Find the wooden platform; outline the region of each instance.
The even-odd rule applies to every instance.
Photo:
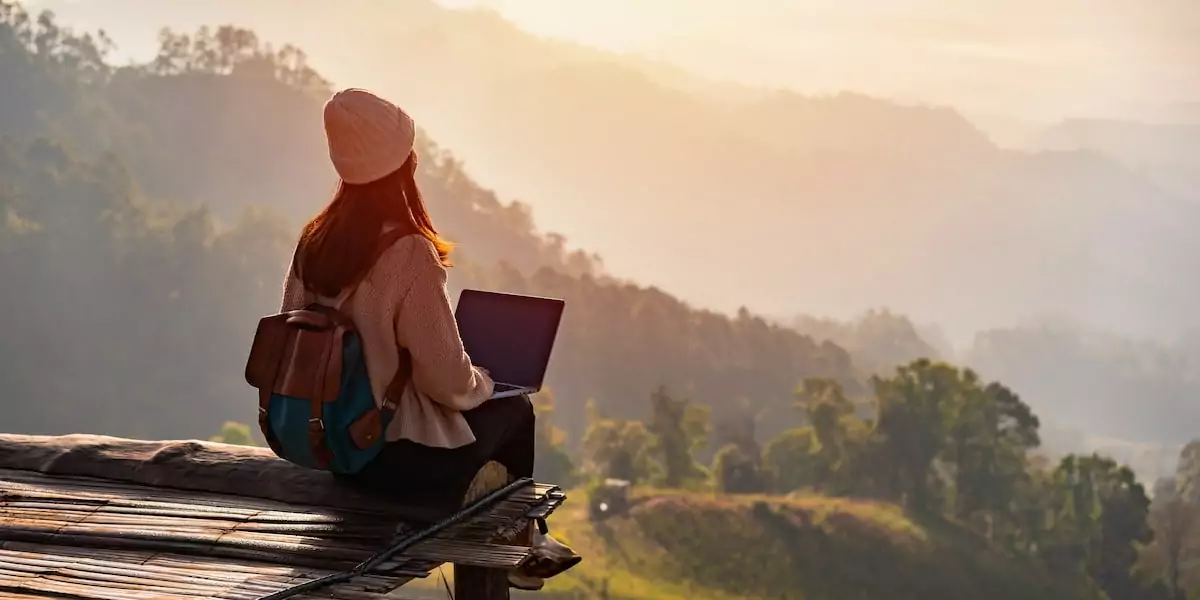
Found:
[[[356,566],[399,538],[458,508],[404,507],[362,494],[322,473],[305,470],[270,456],[269,451],[202,442],[146,442],[89,436],[40,437],[0,435],[0,599],[53,597],[116,600],[218,598],[251,600]],[[547,516],[566,498],[555,486],[530,483],[513,490],[469,518],[450,525],[364,576],[295,598],[377,599],[444,563],[507,570],[524,559],[529,549],[489,543],[498,533],[512,532],[530,518]]]

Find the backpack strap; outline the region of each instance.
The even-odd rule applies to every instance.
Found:
[[[398,370],[385,390],[382,410],[385,427],[396,411],[398,401],[412,376],[412,367],[411,356],[407,349],[401,348]],[[402,238],[415,233],[411,228],[400,226],[386,232],[381,236],[379,244],[371,262],[373,267],[382,255]],[[334,309],[339,310],[357,288],[359,281],[341,292],[335,300]],[[364,278],[370,271],[369,267],[364,273]]]
[[[382,420],[385,425],[389,423],[397,410],[397,404],[412,377],[413,366],[410,351],[405,348],[400,348],[398,369],[386,389],[383,404],[381,408]]]

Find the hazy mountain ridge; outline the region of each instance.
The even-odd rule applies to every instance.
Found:
[[[320,107],[329,90],[313,93],[320,80],[301,59],[275,54],[247,30],[212,28],[184,37],[164,34],[164,48],[183,49],[151,65],[117,68],[98,60],[96,81],[75,86],[77,53],[90,49],[75,33],[18,22],[0,22],[0,72],[11,72],[13,63],[30,65],[13,89],[48,80],[64,84],[35,89],[69,97],[35,114],[33,106],[5,103],[8,87],[0,91],[0,120],[29,122],[28,131],[0,146],[0,210],[0,268],[19,293],[4,296],[9,315],[26,315],[7,329],[3,344],[24,348],[19,363],[30,368],[0,371],[4,387],[21,396],[65,399],[61,411],[36,402],[5,416],[5,426],[31,432],[62,433],[81,430],[144,437],[201,437],[227,419],[254,421],[239,367],[256,319],[277,309],[280,287],[300,218],[316,212],[334,183],[320,134]],[[640,416],[651,389],[664,384],[714,406],[748,395],[759,409],[779,411],[778,428],[790,423],[793,387],[805,376],[830,375],[855,390],[861,375],[842,349],[772,325],[746,312],[735,318],[700,310],[657,289],[625,284],[604,273],[596,256],[567,248],[564,237],[538,231],[528,206],[503,200],[476,184],[452,155],[419,135],[420,183],[436,222],[460,247],[461,266],[452,272],[453,289],[466,285],[563,297],[570,306],[548,383],[559,393],[561,421],[577,441],[584,421],[584,400],[593,399],[611,415]],[[122,345],[120,332],[136,320],[140,334]],[[76,316],[67,320],[39,307],[50,307]],[[68,135],[54,125],[79,123]],[[44,32],[48,40],[41,48],[31,41]],[[85,406],[69,403],[77,396],[91,399]],[[45,139],[65,134],[66,144]]]
[[[1200,121],[1193,122],[1163,123],[1106,119],[1068,119],[1044,130],[1033,143],[1039,147],[1062,149],[1091,149],[1114,157],[1178,195],[1200,204]]]
[[[594,256],[566,249],[564,237],[538,232],[529,206],[502,201],[467,175],[461,163],[421,135],[421,181],[440,225],[465,244],[452,286],[470,285],[564,297],[571,308],[551,373],[557,404],[553,420],[539,417],[538,451],[562,451],[560,421],[577,438],[582,420],[590,432],[617,432],[616,439],[585,439],[590,475],[613,476],[618,467],[636,467],[631,479],[671,488],[711,482],[695,455],[712,434],[724,446],[712,463],[711,478],[721,497],[660,494],[631,513],[630,552],[671,553],[671,561],[624,561],[637,579],[774,597],[789,592],[870,597],[989,594],[1058,596],[1162,600],[1161,570],[1135,570],[1142,544],[1151,542],[1148,499],[1130,471],[1101,457],[1072,457],[1053,467],[1037,456],[1039,419],[1015,394],[948,365],[917,361],[868,391],[853,356],[840,346],[773,325],[743,308],[733,318],[699,309],[657,288],[622,283],[600,271]],[[3,423],[21,430],[54,433],[81,429],[143,437],[201,437],[223,419],[253,420],[253,404],[239,369],[255,318],[276,308],[282,271],[295,236],[295,222],[255,207],[264,198],[297,213],[311,211],[317,193],[298,199],[307,184],[326,178],[314,114],[329,91],[302,59],[272,51],[242,29],[203,30],[184,40],[165,33],[166,47],[185,50],[152,65],[119,69],[95,60],[95,79],[77,65],[93,48],[78,37],[0,19],[0,73],[20,73],[52,94],[71,93],[39,112],[32,101],[0,119],[31,119],[20,139],[0,139],[0,276],[15,292],[0,295],[2,346],[19,350],[0,375],[3,389],[23,402],[9,403]],[[937,162],[890,148],[819,152],[799,178],[888,158],[882,181],[838,181],[852,190],[884,194],[893,183],[936,172]],[[935,352],[908,318],[885,314],[864,331],[818,322],[832,336],[851,334],[874,371],[909,354]],[[1154,392],[1166,390],[1181,363],[1118,352],[1098,363],[1135,383],[1147,373]],[[762,262],[776,251],[764,242],[738,246],[737,223],[711,222],[682,210],[683,230]],[[713,430],[703,405],[750,422],[736,442]],[[778,496],[802,488],[830,495],[877,496],[887,502]],[[225,212],[244,209],[232,227],[218,224],[204,204],[210,194]],[[866,234],[904,213],[875,209]],[[875,399],[871,415],[854,414],[851,397]],[[1033,339],[1059,354],[1084,344],[1072,338],[1055,346]],[[736,169],[783,167],[787,161],[760,166],[742,156]],[[965,279],[959,289],[972,295],[990,290]],[[647,392],[662,382],[682,396]],[[1026,351],[1018,334],[1005,357]],[[945,233],[935,221],[916,233]],[[743,560],[729,572],[730,547]],[[603,537],[600,551],[624,549]],[[289,152],[271,152],[271,141],[289,146]],[[1007,171],[968,173],[983,180]],[[758,577],[746,584],[721,574]],[[81,151],[46,138],[59,135]],[[745,207],[760,198],[731,198]],[[800,208],[824,209],[820,198]],[[1183,410],[1165,416],[1188,421]],[[1103,232],[1108,220],[1087,225]],[[760,449],[758,435],[774,438]]]
[[[850,94],[828,98],[746,91],[747,100],[700,92],[712,83],[669,66],[670,82],[661,82],[646,61],[527,34],[490,11],[450,11],[426,0],[405,0],[380,13],[363,4],[299,15],[295,27],[321,47],[333,47],[339,70],[358,82],[394,92],[440,142],[455,149],[479,180],[506,195],[527,199],[544,221],[579,245],[604,254],[615,271],[729,313],[743,303],[763,312],[784,313],[796,310],[847,317],[879,304],[943,325],[959,340],[973,331],[1043,313],[1076,312],[1079,304],[1146,286],[1138,277],[1150,276],[1159,292],[1128,297],[1121,306],[1098,305],[1082,317],[1103,327],[1159,335],[1189,323],[1186,312],[1149,308],[1155,297],[1168,297],[1167,304],[1185,304],[1193,291],[1182,280],[1154,271],[1132,277],[1086,255],[1112,248],[1145,246],[1177,263],[1192,252],[1141,220],[1188,224],[1196,218],[1172,208],[1144,211],[1105,227],[1083,232],[1075,249],[1065,248],[1045,232],[1078,230],[1077,221],[1102,208],[1084,198],[1108,193],[1111,164],[1100,157],[1084,157],[1068,179],[1053,155],[996,153],[970,123],[949,109],[909,108]],[[734,273],[752,254],[723,251],[775,239],[799,240],[801,247],[774,252],[764,270],[802,274],[815,285],[800,290],[789,277],[766,283],[747,276],[732,286],[710,286],[697,262]],[[994,281],[1008,290],[983,306],[951,302],[947,292],[965,268],[1007,275]],[[1020,247],[1025,253],[973,247],[951,253],[974,266],[920,263],[929,255],[941,260],[940,238],[958,229],[966,240]],[[612,236],[632,219],[646,222],[635,234],[645,242],[635,247]],[[734,231],[714,245],[691,232],[717,223]],[[733,198],[751,214],[734,220],[709,208]],[[1163,196],[1157,186],[1130,186],[1122,195],[1137,200]],[[839,258],[865,272],[857,276],[831,272],[828,263]],[[205,8],[211,13],[251,14],[219,2]],[[1064,27],[1062,18],[1034,11],[1045,27]],[[924,222],[936,222],[942,231],[900,232]],[[997,239],[986,222],[1009,223],[1009,233]],[[1077,291],[1054,303],[1060,280]],[[351,42],[332,39],[339,28],[358,32]],[[924,290],[904,290],[895,281],[923,281]],[[266,3],[253,10],[256,19],[283,5]],[[930,4],[922,22],[948,7]],[[864,224],[861,206],[881,214]],[[740,296],[721,291],[734,286],[747,291]],[[1048,214],[1057,215],[1054,223],[1035,223]],[[876,269],[910,271],[881,276]],[[376,13],[369,23],[352,15]]]
[[[966,119],[949,108],[908,107],[855,94],[813,98],[782,92],[737,99],[694,93],[702,84],[660,84],[654,74],[612,54],[529,36],[492,14],[446,11],[431,2],[407,1],[395,9],[407,17],[360,23],[346,13],[297,15],[311,23],[329,17],[327,35],[353,25],[364,32],[337,55],[362,72],[396,73],[397,94],[457,157],[483,156],[489,160],[466,162],[466,172],[500,190],[530,188],[529,202],[542,223],[547,213],[570,213],[590,223],[584,236],[566,235],[574,246],[603,251],[605,235],[621,235],[620,249],[642,273],[608,261],[610,271],[674,291],[700,285],[697,294],[681,294],[693,304],[754,304],[769,299],[775,314],[809,313],[849,318],[859,305],[887,306],[920,322],[975,324],[951,329],[959,347],[971,340],[965,333],[1018,321],[1027,314],[1066,313],[1174,335],[1193,315],[1187,278],[1197,254],[1188,223],[1200,222],[1191,203],[1163,192],[1135,170],[1091,150],[1016,152],[997,149]],[[178,172],[197,187],[164,191],[201,198],[229,219],[244,201],[275,205],[295,221],[317,209],[331,180],[316,131],[286,124],[316,118],[315,103],[269,127],[293,131],[297,143],[274,149],[269,130],[196,125],[197,131],[164,139],[137,139],[129,149],[155,154],[135,170],[145,186],[177,166],[147,167],[178,153],[212,154],[194,146],[197,135],[218,135],[216,147],[251,144],[257,154],[282,157],[263,166],[194,162]],[[538,243],[507,238],[482,224],[453,232],[470,241],[465,253],[510,258],[528,272],[540,265]],[[426,178],[435,212],[455,204],[439,201],[443,194],[482,193],[480,203],[498,207],[491,192],[438,191],[448,178]],[[1016,388],[1049,415],[1059,394],[1042,394],[1037,379]],[[241,175],[246,168],[281,169],[270,190]],[[232,102],[244,124],[260,107],[249,97]],[[161,122],[165,117],[131,102],[120,105],[130,114]],[[527,210],[513,208],[504,219],[533,223]],[[363,54],[362,39],[397,51]],[[738,219],[747,209],[771,216],[767,221]],[[1091,411],[1101,431],[1114,423]],[[159,106],[179,105],[185,94],[165,99]],[[871,136],[878,127],[890,128],[891,136]],[[655,278],[649,266],[675,276]]]
[[[880,303],[925,320],[941,322],[958,335],[1037,314],[1084,310],[1083,318],[1102,326],[1158,335],[1196,319],[1183,309],[1193,292],[1189,284],[1159,271],[1112,263],[1124,258],[1102,255],[1110,248],[1136,248],[1169,260],[1171,272],[1189,268],[1197,249],[1165,228],[1199,222],[1197,216],[1144,176],[1115,168],[1110,160],[1085,152],[1030,153],[998,150],[974,126],[948,108],[910,108],[849,94],[828,99],[794,96],[735,102],[681,91],[608,54],[572,54],[539,66],[523,58],[533,40],[511,35],[515,49],[493,44],[481,53],[444,53],[441,46],[415,44],[425,51],[420,60],[399,61],[398,75],[384,84],[423,117],[432,132],[458,150],[487,184],[529,199],[549,223],[574,223],[563,229],[568,237],[605,255],[609,266],[640,281],[653,281],[700,304],[730,310],[742,303],[772,314],[794,309],[846,316]],[[961,285],[963,272],[989,273],[989,285],[1006,291],[984,303],[950,302],[952,295],[903,288],[899,281],[921,281],[924,289],[946,290]],[[786,278],[766,282],[742,267],[751,255],[730,248],[749,248],[776,238],[790,243],[757,260],[764,272],[803,273],[804,289]],[[511,26],[495,20],[471,30],[459,14],[448,10],[437,28],[446,39],[500,39],[493,32]],[[690,233],[720,223],[722,244]],[[725,287],[707,285],[709,270],[733,274]],[[428,77],[411,74],[438,70],[453,84],[429,86]],[[1120,306],[1095,305],[1092,300],[1118,294],[1125,296]],[[827,264],[837,262],[852,266],[833,274]],[[890,276],[867,267],[883,261]],[[1121,217],[1095,223],[1105,210]],[[1142,294],[1148,276],[1158,291]],[[646,242],[631,247],[627,233]],[[878,212],[864,223],[863,208]],[[1074,232],[1066,241],[1056,232]]]

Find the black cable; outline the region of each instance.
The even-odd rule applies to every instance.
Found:
[[[495,491],[435,523],[423,529],[405,536],[389,547],[379,552],[348,571],[332,574],[291,587],[260,598],[258,600],[283,600],[299,594],[310,592],[318,588],[348,581],[369,571],[396,554],[405,550],[429,536],[474,514],[500,497],[509,493],[517,488],[533,483],[533,479],[526,477],[517,480]]]

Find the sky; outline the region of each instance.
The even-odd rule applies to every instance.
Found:
[[[1146,120],[1170,120],[1171,106],[1192,101],[1200,123],[1200,0],[1058,0],[1051,6],[1037,0],[908,0],[746,0],[722,2],[673,0],[436,0],[449,8],[490,8],[530,33],[662,60],[713,78],[813,92],[853,91],[876,96],[952,106],[1004,146],[1035,138],[1047,127],[1069,117],[1116,117]],[[310,63],[337,86],[374,87],[384,93],[407,94],[406,105],[423,92],[441,92],[441,82],[395,93],[407,74],[388,69],[389,40],[404,19],[417,23],[429,4],[420,0],[343,0],[335,11],[327,0],[27,0],[30,7],[55,9],[63,23],[78,29],[104,29],[119,43],[117,60],[147,60],[154,55],[161,26],[189,33],[202,25],[234,24],[247,27],[272,44],[294,43],[308,52]],[[431,135],[466,160],[472,177],[502,197],[530,203],[540,229],[562,233],[577,247],[601,253],[615,273],[664,288],[702,306],[728,312],[745,299],[731,291],[718,298],[711,285],[695,283],[694,265],[672,268],[645,262],[638,249],[623,242],[624,229],[596,227],[597,202],[585,201],[565,162],[545,168],[558,154],[543,155],[529,171],[492,145],[493,132],[472,119],[498,100],[492,90],[484,95],[428,99],[418,113]],[[770,315],[793,309],[798,299],[758,290],[750,307]],[[861,307],[840,296],[826,300],[850,312]],[[343,43],[346,34],[358,31],[361,43]],[[826,306],[804,306],[819,313],[834,316]],[[969,336],[972,330],[963,326],[958,335]]]
[[[1068,116],[1135,116],[1162,120],[1173,106],[1200,98],[1200,3],[1193,0],[1060,0],[1050,3],[1027,0],[839,0],[742,0],[738,2],[659,0],[437,0],[448,8],[487,7],[530,32],[667,61],[714,78],[821,93],[847,89],[909,100],[948,103],[988,117],[1052,121]],[[190,31],[202,23],[237,21],[270,39],[292,41],[309,49],[315,65],[336,81],[340,70],[331,48],[308,41],[323,24],[304,21],[304,5],[315,0],[294,0],[297,14],[292,20],[281,19],[268,1],[246,2],[231,10],[226,2],[198,3],[182,0],[30,0],[30,6],[52,8],[68,22],[87,28],[105,27],[121,44],[122,57],[145,57],[155,49],[155,31],[165,24]]]
[[[1027,115],[1053,119],[1066,113],[1103,115],[1147,108],[1146,104],[1175,102],[1200,97],[1200,3],[1193,0],[1060,0],[1050,3],[1025,0],[838,0],[743,0],[739,2],[688,2],[676,0],[443,0],[443,4],[493,7],[524,28],[546,35],[570,38],[590,44],[664,59],[712,76],[813,91],[847,88],[896,96],[966,96],[981,110],[1019,109]],[[984,66],[997,73],[995,89],[958,89],[950,76],[970,65]],[[1053,77],[1036,77],[1025,90],[1004,76],[1019,71],[1053,73]],[[908,61],[909,69],[896,69],[896,61]]]

